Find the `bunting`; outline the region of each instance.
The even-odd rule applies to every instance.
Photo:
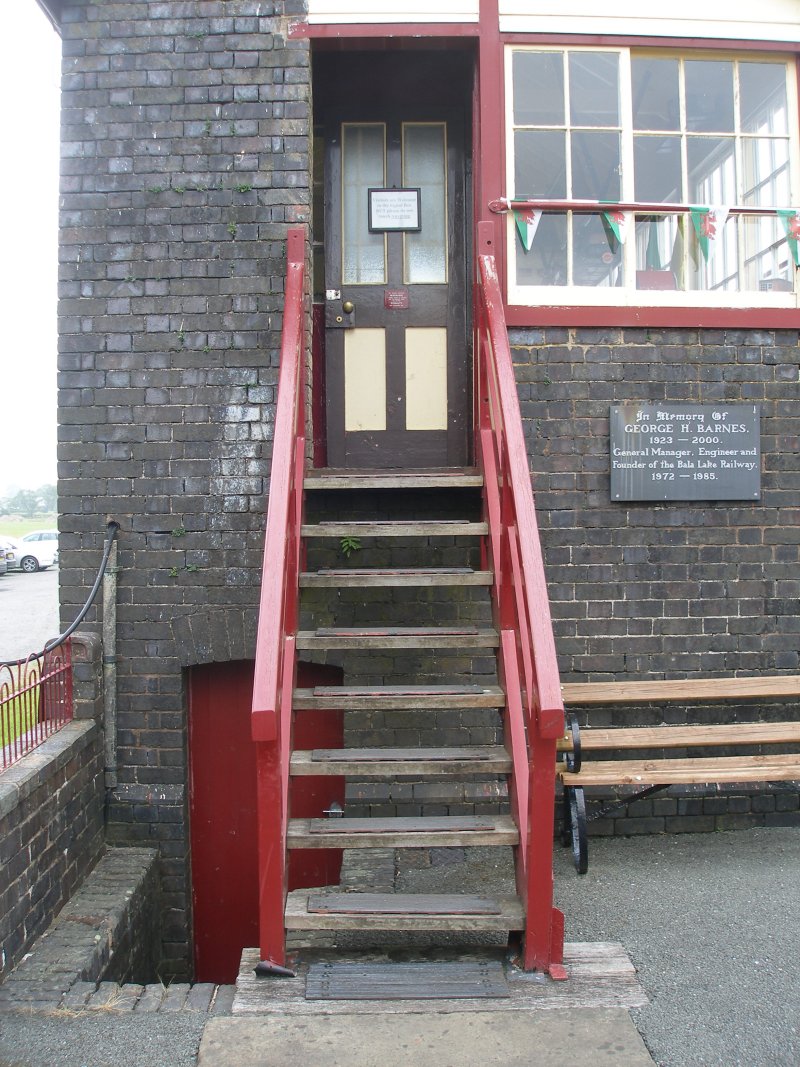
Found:
[[[526,253],[530,251],[542,215],[542,211],[538,209],[523,208],[513,210],[517,230],[523,247]]]
[[[782,222],[791,254],[796,267],[800,267],[800,248],[797,243],[800,242],[800,211],[793,209],[777,209],[777,213]]]
[[[621,245],[625,243],[629,231],[630,213],[623,211],[618,208],[603,211],[603,217],[607,226],[611,231],[617,242]]]
[[[729,212],[728,206],[706,207],[695,206],[690,208],[690,214],[700,248],[704,258],[707,263],[712,244],[723,228]],[[719,247],[717,244],[712,247]]]

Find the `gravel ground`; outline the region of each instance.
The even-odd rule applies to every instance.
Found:
[[[579,880],[564,850],[557,855],[557,901],[567,916],[567,940],[619,940],[626,946],[652,1004],[632,1016],[659,1067],[798,1067],[800,1063],[800,831],[794,828],[773,828],[723,833],[591,840],[589,873]]]
[[[578,879],[566,850],[556,851],[556,899],[567,915],[567,940],[619,940],[626,946],[652,1004],[634,1013],[634,1020],[659,1067],[798,1067],[800,1063],[800,829],[776,828],[714,834],[592,839],[589,874]],[[188,1012],[141,1016],[104,1012],[73,1015],[0,1014],[0,1067],[193,1067],[206,1016]],[[481,849],[467,861],[415,869],[411,856],[400,857],[397,889],[407,891],[483,890],[510,875],[502,850]],[[236,1065],[236,1050],[232,1048],[230,1063]]]

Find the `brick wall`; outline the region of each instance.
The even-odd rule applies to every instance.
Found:
[[[103,743],[98,720],[101,705],[98,681],[99,647],[91,638],[76,634],[73,639],[78,717],[0,775],[0,942],[0,979],[4,978],[46,928],[95,865],[103,847]]]
[[[800,671],[800,629],[796,609],[800,588],[800,415],[795,398],[800,369],[800,349],[797,331],[583,330],[512,330],[513,351],[543,539],[560,665],[564,681],[598,680],[647,675],[658,677],[711,673]],[[762,496],[759,502],[610,503],[608,405],[626,401],[662,403],[759,403],[762,415]]]
[[[282,307],[286,226],[308,218],[309,46],[287,41],[288,18],[300,10],[300,1],[212,0],[91,4],[65,0],[63,20],[64,41],[60,295],[60,411],[59,450],[62,614],[68,621],[84,598],[99,559],[106,514],[120,521],[118,639],[119,786],[109,800],[109,841],[158,845],[163,875],[165,975],[185,975],[188,965],[188,847],[186,818],[186,710],[182,668],[197,663],[252,656]]]

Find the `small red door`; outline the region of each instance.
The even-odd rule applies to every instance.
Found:
[[[254,663],[242,661],[192,668],[189,687],[189,765],[191,858],[195,980],[231,984],[238,974],[242,949],[258,945],[258,878],[255,746],[249,733]],[[307,777],[291,780],[290,813],[297,817],[318,817],[335,800],[344,805],[344,778]],[[289,889],[339,883],[341,850],[305,850],[290,853]],[[334,748],[343,746],[343,713],[317,710],[296,713],[294,748]],[[304,687],[341,684],[342,676],[339,668],[300,663],[298,667],[298,684]]]

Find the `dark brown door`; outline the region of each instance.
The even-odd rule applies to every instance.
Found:
[[[407,113],[373,116],[365,104],[352,108],[354,117],[327,123],[325,182],[326,393],[329,467],[427,467],[464,465],[468,460],[471,361],[468,354],[465,288],[465,183],[463,119],[459,115],[429,106],[407,106]]]

